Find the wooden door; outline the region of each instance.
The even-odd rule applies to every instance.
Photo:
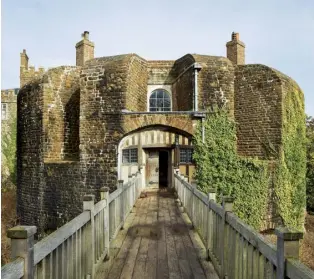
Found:
[[[159,185],[159,151],[148,151],[147,158],[147,165],[146,163],[147,171],[146,170],[147,185],[149,187],[158,187]]]

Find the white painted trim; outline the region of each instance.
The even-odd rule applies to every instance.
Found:
[[[173,108],[172,93],[172,85],[167,85],[161,84],[157,85],[155,84],[153,85],[148,85],[147,88],[147,112],[149,112],[149,99],[153,91],[158,89],[162,89],[166,91],[167,91],[170,96],[171,102],[171,112]],[[164,112],[162,113],[166,113],[168,112]]]

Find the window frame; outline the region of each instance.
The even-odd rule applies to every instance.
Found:
[[[8,118],[8,104],[6,103],[1,103],[1,120],[7,120]],[[5,115],[3,118],[4,113]]]
[[[149,95],[148,100],[148,111],[151,112],[164,112],[162,113],[172,112],[172,97],[171,93],[167,90],[163,88],[157,88],[153,90],[152,90]],[[165,98],[164,95],[162,99],[163,101],[163,105],[162,109],[167,108],[167,109],[169,108],[169,110],[158,110],[161,108],[157,106],[157,100],[159,99],[161,99],[156,96],[156,98],[154,98],[156,101],[156,106],[152,107],[151,106],[151,101],[152,95],[156,92],[157,95],[158,91],[161,91],[169,97],[169,107],[166,107],[164,106],[164,102]],[[150,110],[152,109],[157,109],[155,110]]]
[[[126,149],[122,149],[122,164],[125,165],[138,164],[138,148],[124,148]],[[135,155],[134,153],[132,154],[136,149],[136,151]],[[136,159],[137,160],[134,160],[135,156],[136,153]],[[128,153],[126,156],[125,153],[128,152]],[[128,158],[126,162],[125,158]]]
[[[182,165],[190,165],[194,164],[193,155],[193,153],[194,149],[192,148],[185,147],[183,148],[179,148],[179,164]],[[182,152],[181,154],[182,151],[186,153],[184,155],[186,156],[184,162],[182,159],[182,154],[181,156]],[[191,154],[189,154],[187,153],[191,152]],[[189,161],[188,158],[191,158]]]

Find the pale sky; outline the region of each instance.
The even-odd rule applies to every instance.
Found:
[[[308,0],[196,0],[161,0],[157,1],[143,0],[120,1],[90,0],[2,0],[2,64],[1,89],[19,87],[19,74],[20,52],[26,48],[30,61],[30,65],[49,67],[64,65],[75,65],[75,43],[81,39],[81,33],[86,30],[90,32],[90,40],[95,43],[95,56],[98,57],[129,53],[135,53],[146,59],[159,60],[177,59],[188,53],[223,56],[227,55],[225,45],[230,39],[232,31],[240,32],[240,38],[246,45],[246,64],[264,64],[274,68],[293,78],[301,87],[305,95],[306,112],[314,117],[314,0]]]

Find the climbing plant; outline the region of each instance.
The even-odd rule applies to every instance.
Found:
[[[200,190],[207,192],[209,188],[216,188],[219,201],[222,195],[227,196],[232,196],[235,198],[234,207],[235,213],[242,219],[257,229],[259,229],[261,225],[267,209],[268,181],[267,163],[253,159],[243,158],[238,155],[236,149],[236,126],[234,121],[230,119],[226,111],[217,109],[207,116],[204,122],[205,132],[204,143],[202,139],[202,124],[199,124],[194,140],[194,159],[197,166],[195,176]]]
[[[307,172],[306,176],[307,182],[306,180],[307,186],[306,185],[307,202],[307,209],[309,213],[314,214],[314,118],[309,116],[308,116],[306,120],[306,124],[307,146]]]
[[[290,85],[283,95],[283,112],[281,134],[281,145],[277,153],[277,161],[271,164],[268,159],[273,160],[273,153],[266,152],[270,157],[263,161],[255,159],[239,157],[236,150],[236,124],[228,117],[228,113],[223,110],[216,110],[207,116],[204,123],[206,133],[203,143],[202,136],[202,124],[199,124],[194,142],[195,149],[194,156],[197,166],[195,175],[200,189],[205,192],[210,188],[216,188],[219,196],[226,195],[235,197],[234,209],[238,216],[254,227],[259,228],[265,215],[268,203],[273,204],[276,214],[281,218],[283,225],[297,229],[302,229],[304,222],[304,217],[306,197],[306,130],[303,98],[300,89]],[[308,156],[308,193],[312,193],[313,172],[312,164],[313,149],[311,147]],[[263,143],[265,151],[274,150],[273,143],[269,141]],[[312,195],[307,202],[312,202]],[[269,194],[272,187],[273,195]]]
[[[282,146],[279,155],[278,165],[275,176],[275,195],[277,200],[278,212],[282,218],[284,225],[300,229],[302,229],[304,221],[304,215],[306,203],[306,128],[302,94],[300,94],[299,90],[295,89],[294,91],[292,90],[285,95],[284,102],[282,138]]]
[[[2,133],[1,145],[2,153],[2,164],[3,162],[2,169],[2,190],[4,191],[8,188],[14,186],[16,183],[16,134],[17,130],[16,128],[17,122],[15,117],[8,121],[8,126],[5,132]]]

